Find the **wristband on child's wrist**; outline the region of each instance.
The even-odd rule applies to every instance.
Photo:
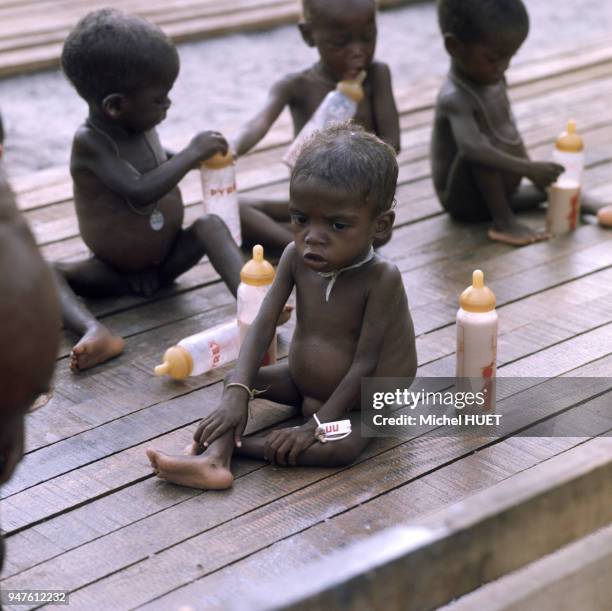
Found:
[[[348,419],[339,421],[335,421],[322,424],[316,414],[312,414],[317,426],[314,432],[315,438],[322,443],[326,443],[328,441],[335,441],[343,439],[351,434],[351,421]]]

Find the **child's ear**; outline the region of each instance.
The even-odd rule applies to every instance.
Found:
[[[315,46],[315,42],[312,33],[311,25],[305,22],[300,22],[298,25],[301,35],[304,41],[308,46],[313,47]]]
[[[377,216],[375,223],[375,228],[374,237],[376,242],[386,242],[391,234],[392,229],[395,218],[395,212],[392,210],[388,210],[381,213]]]
[[[105,97],[102,101],[102,108],[103,112],[111,118],[116,119],[120,117],[124,109],[125,103],[125,97],[123,94],[115,93],[111,93]]]
[[[455,57],[459,54],[462,48],[462,43],[457,38],[454,34],[448,33],[444,33],[444,42],[445,48],[447,52],[450,56]]]

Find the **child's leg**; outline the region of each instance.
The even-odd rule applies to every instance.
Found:
[[[282,251],[287,245],[293,241],[293,234],[289,228],[290,218],[288,210],[288,201],[284,200],[255,198],[241,195],[239,200],[240,206],[241,229],[244,241],[248,244],[262,243],[266,247],[275,251]]]
[[[55,263],[56,279],[65,327],[82,337],[72,350],[70,360],[70,366],[73,371],[85,370],[121,354],[125,343],[121,337],[114,334],[97,320],[74,293],[71,287],[86,296],[105,296],[123,294],[129,290],[124,279],[113,270],[97,259],[90,259],[73,263]]]
[[[326,467],[340,467],[349,465],[359,457],[371,440],[361,436],[361,415],[359,411],[354,411],[349,414],[352,426],[352,433],[345,439],[323,443],[318,441],[301,453],[297,459],[297,466]],[[266,436],[252,436],[243,438],[242,447],[235,450],[237,454],[263,460],[271,458],[265,456],[265,450]]]
[[[521,177],[508,174],[469,162],[458,155],[450,172],[443,204],[445,208],[455,219],[468,222],[481,222],[492,219],[494,225],[488,234],[492,239],[516,246],[524,245],[547,238],[546,233],[534,231],[518,222],[514,215],[514,210],[523,210],[527,207],[533,207],[546,199],[541,191],[536,198],[534,189],[528,188],[526,192],[519,188]]]
[[[161,284],[168,284],[196,265],[204,255],[208,256],[213,266],[234,296],[236,296],[240,278],[240,271],[244,263],[242,254],[232,237],[225,223],[217,215],[204,215],[196,220],[191,226],[181,232],[171,253],[159,270],[159,279]]]
[[[231,457],[235,450],[233,431],[227,433],[210,444],[203,453],[195,455],[168,455],[153,449],[147,449],[147,455],[156,474],[162,479],[181,485],[204,489],[220,489],[229,488],[234,480],[230,470]],[[301,397],[291,378],[287,363],[261,368],[254,385],[256,389],[267,389],[261,397],[284,404],[295,405],[301,404]],[[242,441],[243,445],[248,438],[243,436]]]

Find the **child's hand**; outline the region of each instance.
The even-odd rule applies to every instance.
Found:
[[[526,175],[528,179],[532,181],[537,187],[544,188],[555,182],[564,171],[564,167],[558,164],[550,162],[532,162]]]
[[[232,429],[234,432],[234,444],[239,447],[241,443],[240,439],[247,423],[248,415],[248,407],[246,403],[240,403],[226,403],[201,421],[193,437],[194,441],[203,447],[207,447],[211,443]]]
[[[198,163],[202,163],[217,153],[225,154],[228,149],[228,144],[222,133],[211,131],[206,131],[198,134],[190,142],[189,147],[193,149],[198,159]]]
[[[272,463],[278,464],[284,466],[288,464],[292,466],[296,466],[298,456],[305,450],[317,441],[314,435],[312,427],[306,426],[281,429],[273,431],[267,436],[264,449],[264,458]]]

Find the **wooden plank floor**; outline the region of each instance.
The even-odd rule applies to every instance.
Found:
[[[0,0],[0,77],[55,67],[59,62],[63,41],[76,22],[90,11],[107,7],[112,7],[143,16],[157,24],[174,40],[178,42],[205,38],[229,33],[262,29],[289,23],[296,23],[301,13],[301,0],[79,0]],[[415,0],[379,0],[381,8],[393,7],[408,3]]]
[[[93,310],[128,341],[124,356],[77,377],[68,371],[67,356],[75,337],[65,337],[60,352],[53,397],[48,405],[28,417],[27,454],[12,481],[2,489],[2,526],[7,534],[7,557],[2,588],[69,588],[72,609],[138,607],[167,609],[190,603],[194,608],[226,608],[232,598],[385,527],[415,519],[519,473],[585,442],[585,437],[546,438],[543,428],[533,430],[534,437],[512,437],[497,441],[441,438],[433,431],[411,441],[378,439],[354,465],[345,469],[282,469],[248,460],[236,460],[236,484],[230,492],[200,492],[165,484],[153,478],[143,450],[150,445],[175,453],[189,441],[195,423],[217,405],[223,370],[180,384],[157,379],[150,373],[166,346],[234,314],[234,300],[205,261],[179,280],[179,284],[147,303],[131,297],[91,303]],[[481,266],[498,298],[500,320],[499,373],[505,376],[561,376],[612,377],[612,233],[585,223],[571,236],[518,249],[488,242],[485,227],[453,224],[441,211],[432,190],[427,157],[435,82],[398,93],[403,134],[396,228],[393,240],[381,251],[401,269],[415,322],[421,375],[452,375],[454,366],[454,320],[459,292],[467,285],[473,269]],[[545,59],[513,69],[510,76],[516,116],[531,152],[542,159],[550,155],[551,143],[569,116],[576,118],[587,144],[586,186],[601,197],[612,199],[612,107],[612,49],[599,44],[570,55]],[[50,171],[14,181],[20,203],[46,256],[53,259],[82,256],[66,171]],[[240,160],[239,183],[244,190],[262,193],[287,192],[286,171],[279,160],[290,134],[285,120],[256,152]],[[575,404],[599,414],[612,400],[596,385],[542,409],[561,427],[570,423],[571,412],[559,413]],[[257,430],[294,416],[293,410],[256,400],[250,430]],[[183,181],[188,222],[200,213],[197,175]],[[543,224],[543,213],[528,214],[526,222]],[[290,329],[282,331],[282,352],[285,356]],[[187,139],[178,133],[175,145]]]

